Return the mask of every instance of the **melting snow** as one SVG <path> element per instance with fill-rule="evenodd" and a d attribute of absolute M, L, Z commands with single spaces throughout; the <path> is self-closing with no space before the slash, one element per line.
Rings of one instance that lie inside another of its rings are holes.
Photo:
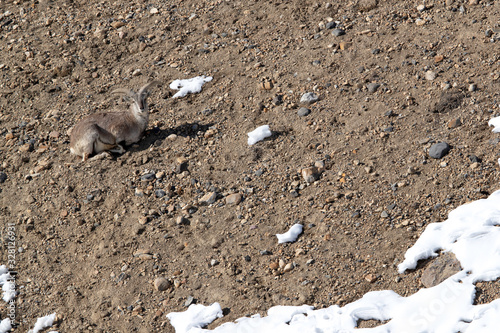
<path fill-rule="evenodd" d="M 294 224 L 286 233 L 280 234 L 276 234 L 278 241 L 279 244 L 287 242 L 295 242 L 298 236 L 302 233 L 303 227 L 301 224 Z"/>
<path fill-rule="evenodd" d="M 175 80 L 170 84 L 170 88 L 175 90 L 179 90 L 172 98 L 184 97 L 189 93 L 197 93 L 201 92 L 203 84 L 212 80 L 212 77 L 198 76 L 190 79 L 179 80 Z"/>
<path fill-rule="evenodd" d="M 272 134 L 270 130 L 268 125 L 263 125 L 248 133 L 248 145 L 252 145 L 262 140 L 267 137 L 271 136 Z"/>

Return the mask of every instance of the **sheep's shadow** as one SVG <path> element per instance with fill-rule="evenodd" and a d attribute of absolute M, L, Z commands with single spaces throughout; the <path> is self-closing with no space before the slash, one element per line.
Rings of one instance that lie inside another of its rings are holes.
<path fill-rule="evenodd" d="M 184 137 L 196 138 L 200 133 L 205 133 L 215 123 L 201 124 L 197 122 L 193 122 L 191 123 L 187 123 L 171 128 L 161 129 L 157 127 L 152 128 L 146 131 L 143 138 L 139 143 L 137 150 L 143 150 L 148 148 L 153 145 L 158 147 L 162 145 L 166 138 L 175 133 L 177 136 Z"/>

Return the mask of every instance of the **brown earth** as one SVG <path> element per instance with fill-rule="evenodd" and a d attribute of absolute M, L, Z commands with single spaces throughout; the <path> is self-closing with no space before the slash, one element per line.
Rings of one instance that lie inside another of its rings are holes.
<path fill-rule="evenodd" d="M 164 314 L 184 310 L 189 295 L 199 304 L 221 303 L 226 315 L 209 327 L 279 305 L 311 304 L 319 308 L 352 302 L 371 290 L 391 289 L 404 296 L 412 294 L 424 286 L 420 283 L 421 268 L 400 276 L 395 267 L 429 222 L 442 221 L 454 207 L 485 197 L 499 187 L 499 136 L 488 128 L 487 121 L 500 113 L 499 21 L 500 1 L 429 1 L 421 12 L 414 1 L 275 1 L 154 1 L 149 2 L 25 1 L 0 1 L 0 202 L 2 230 L 0 265 L 8 262 L 7 222 L 16 223 L 17 320 L 19 332 L 32 328 L 37 318 L 56 311 L 60 332 L 174 332 Z M 122 155 L 84 162 L 69 153 L 67 130 L 86 114 L 127 107 L 109 93 L 118 86 L 136 89 L 151 79 L 163 82 L 150 96 L 150 123 L 143 139 Z M 201 75 L 214 76 L 201 93 L 173 100 L 169 82 Z M 282 233 L 298 221 L 305 229 L 296 243 L 278 245 L 275 233 Z M 265 123 L 274 131 L 272 137 L 248 147 L 247 133 Z M 320 97 L 306 117 L 297 116 L 301 95 L 313 91 Z M 478 302 L 487 302 L 498 296 L 499 283 L 481 283 Z M 298 171 L 316 164 L 325 163 L 319 179 L 308 185 Z M 439 160 L 428 157 L 429 146 L 443 140 L 451 145 L 450 153 Z M 166 291 L 156 291 L 153 281 L 160 276 L 168 279 Z M 337 20 L 346 35 L 335 37 L 328 22 Z M 217 195 L 213 205 L 199 200 L 211 191 Z M 242 194 L 241 203 L 227 203 L 233 193 Z M 7 304 L 0 305 L 0 318 L 6 318 Z M 155 174 L 150 180 L 141 180 L 142 175 Z"/>

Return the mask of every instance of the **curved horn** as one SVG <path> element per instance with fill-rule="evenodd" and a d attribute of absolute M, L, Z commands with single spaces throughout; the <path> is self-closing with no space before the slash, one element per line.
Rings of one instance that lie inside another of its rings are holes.
<path fill-rule="evenodd" d="M 124 88 L 119 88 L 114 90 L 110 93 L 115 94 L 121 94 L 126 95 L 133 98 L 135 94 L 132 90 Z"/>
<path fill-rule="evenodd" d="M 140 88 L 139 92 L 138 90 L 138 95 L 140 96 L 146 92 L 150 89 L 152 85 L 157 85 L 160 83 L 157 81 L 153 81 L 148 83 L 147 84 Z"/>

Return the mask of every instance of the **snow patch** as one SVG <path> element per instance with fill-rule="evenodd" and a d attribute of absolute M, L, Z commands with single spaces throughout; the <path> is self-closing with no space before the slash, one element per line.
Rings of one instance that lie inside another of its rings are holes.
<path fill-rule="evenodd" d="M 167 314 L 167 318 L 169 319 L 171 324 L 175 329 L 177 333 L 197 332 L 198 330 L 207 325 L 216 319 L 223 317 L 222 310 L 219 303 L 214 303 L 209 306 L 204 306 L 200 304 L 192 304 L 185 312 L 174 312 Z"/>
<path fill-rule="evenodd" d="M 298 236 L 302 233 L 303 229 L 303 225 L 299 224 L 294 224 L 286 233 L 280 234 L 276 234 L 277 239 L 278 237 L 278 242 L 279 244 L 287 242 L 295 242 Z"/>
<path fill-rule="evenodd" d="M 493 126 L 494 127 L 492 131 L 496 133 L 499 133 L 500 131 L 500 117 L 496 117 L 491 119 L 490 119 L 488 123 L 489 126 Z"/>
<path fill-rule="evenodd" d="M 179 80 L 175 80 L 170 84 L 170 88 L 176 90 L 180 90 L 171 98 L 177 98 L 186 96 L 189 93 L 197 93 L 201 92 L 204 83 L 209 82 L 214 78 L 210 77 L 202 76 L 198 76 L 190 79 Z"/>
<path fill-rule="evenodd" d="M 37 333 L 42 330 L 48 327 L 52 326 L 56 316 L 56 312 L 51 314 L 37 319 L 37 320 L 33 329 L 28 331 L 28 333 Z"/>
<path fill-rule="evenodd" d="M 10 280 L 9 282 L 10 274 L 6 266 L 1 264 L 0 269 L 0 286 L 2 286 L 3 294 L 2 298 L 5 302 L 9 302 L 11 300 L 15 297 L 15 290 L 14 285 Z"/>
<path fill-rule="evenodd" d="M 270 130 L 268 125 L 263 125 L 248 133 L 248 145 L 252 145 L 262 140 L 267 137 L 271 136 L 272 134 Z"/>

